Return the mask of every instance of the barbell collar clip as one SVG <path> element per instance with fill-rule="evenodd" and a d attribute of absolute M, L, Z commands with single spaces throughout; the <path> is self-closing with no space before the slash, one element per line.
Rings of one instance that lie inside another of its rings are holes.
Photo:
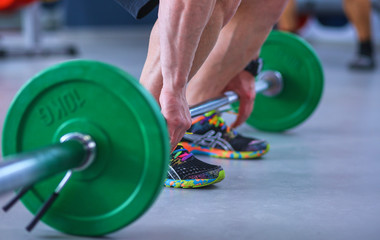
<path fill-rule="evenodd" d="M 22 187 L 18 192 L 7 204 L 2 207 L 4 208 L 2 208 L 4 212 L 5 212 L 9 211 L 11 207 L 13 207 L 15 203 L 25 195 L 31 188 L 31 186 L 26 186 L 28 187 Z"/>
<path fill-rule="evenodd" d="M 83 146 L 85 150 L 86 154 L 82 163 L 80 166 L 73 169 L 75 171 L 81 171 L 87 168 L 92 164 L 95 159 L 96 155 L 96 143 L 90 135 L 89 135 L 76 132 L 74 133 L 70 133 L 66 134 L 59 139 L 61 143 L 74 140 L 80 142 Z"/>
<path fill-rule="evenodd" d="M 53 204 L 59 195 L 62 190 L 69 180 L 72 175 L 72 170 L 69 170 L 65 175 L 58 185 L 53 193 L 49 198 L 42 206 L 36 215 L 31 222 L 26 228 L 27 231 L 30 232 L 33 230 L 36 225 L 40 220 L 46 213 Z"/>

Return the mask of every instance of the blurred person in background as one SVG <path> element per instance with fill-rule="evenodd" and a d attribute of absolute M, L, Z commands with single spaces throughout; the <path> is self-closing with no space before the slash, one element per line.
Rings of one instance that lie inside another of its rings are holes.
<path fill-rule="evenodd" d="M 357 35 L 357 50 L 355 58 L 349 62 L 348 67 L 354 70 L 371 70 L 375 69 L 375 50 L 373 44 L 373 40 L 371 28 L 371 9 L 372 5 L 370 0 L 343 0 L 343 8 L 347 17 L 354 27 Z M 296 0 L 290 0 L 287 5 L 279 21 L 277 26 L 279 30 L 288 31 L 288 32 L 297 33 L 298 29 L 298 19 L 297 4 Z"/>

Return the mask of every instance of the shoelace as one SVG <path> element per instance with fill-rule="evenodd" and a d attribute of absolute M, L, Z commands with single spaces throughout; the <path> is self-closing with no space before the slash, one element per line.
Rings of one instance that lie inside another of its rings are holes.
<path fill-rule="evenodd" d="M 184 148 L 181 148 L 174 150 L 172 153 L 174 159 L 181 158 L 179 159 L 183 162 L 185 161 L 192 156 L 192 153 L 188 152 L 189 151 Z"/>
<path fill-rule="evenodd" d="M 201 121 L 200 123 L 202 124 L 206 121 L 208 121 L 210 125 L 214 125 L 216 127 L 220 127 L 222 131 L 226 130 L 226 133 L 230 133 L 231 131 L 231 129 L 230 127 L 226 125 L 224 120 L 221 116 L 216 113 L 216 111 L 212 111 L 210 112 L 205 114 L 205 116 Z M 236 132 L 234 131 L 232 131 L 232 133 L 236 135 Z"/>

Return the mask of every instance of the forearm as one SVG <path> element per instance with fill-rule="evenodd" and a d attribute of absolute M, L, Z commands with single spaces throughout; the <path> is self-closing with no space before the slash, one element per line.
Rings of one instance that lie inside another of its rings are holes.
<path fill-rule="evenodd" d="M 212 13 L 215 0 L 199 0 L 195 1 L 183 0 L 161 0 L 160 3 L 158 23 L 160 31 L 159 42 L 160 40 L 160 58 L 163 80 L 163 87 L 166 89 L 184 89 L 186 85 L 194 58 L 202 33 Z"/>

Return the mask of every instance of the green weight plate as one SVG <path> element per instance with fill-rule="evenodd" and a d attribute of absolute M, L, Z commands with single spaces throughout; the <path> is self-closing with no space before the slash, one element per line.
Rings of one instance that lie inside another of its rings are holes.
<path fill-rule="evenodd" d="M 311 115 L 319 103 L 323 89 L 323 72 L 321 64 L 316 54 L 308 43 L 295 35 L 283 32 L 276 31 L 272 31 L 262 48 L 260 56 L 262 57 L 264 63 L 263 70 L 275 70 L 282 74 L 284 81 L 283 91 L 278 95 L 274 97 L 266 96 L 262 94 L 257 94 L 253 112 L 246 122 L 258 129 L 266 131 L 284 131 L 299 125 Z"/>
<path fill-rule="evenodd" d="M 62 135 L 72 132 L 79 132 L 91 135 L 97 144 L 97 155 L 93 164 L 83 171 L 75 171 L 59 197 L 42 220 L 48 225 L 58 230 L 72 235 L 99 236 L 121 229 L 142 215 L 151 205 L 161 191 L 169 162 L 169 139 L 165 121 L 155 100 L 133 77 L 115 67 L 103 63 L 83 60 L 77 60 L 59 64 L 44 71 L 36 76 L 22 88 L 13 102 L 6 118 L 3 134 L 3 154 L 7 155 L 27 151 L 58 142 Z M 34 215 L 43 203 L 54 190 L 65 173 L 63 173 L 38 183 L 23 197 L 22 202 Z"/>

